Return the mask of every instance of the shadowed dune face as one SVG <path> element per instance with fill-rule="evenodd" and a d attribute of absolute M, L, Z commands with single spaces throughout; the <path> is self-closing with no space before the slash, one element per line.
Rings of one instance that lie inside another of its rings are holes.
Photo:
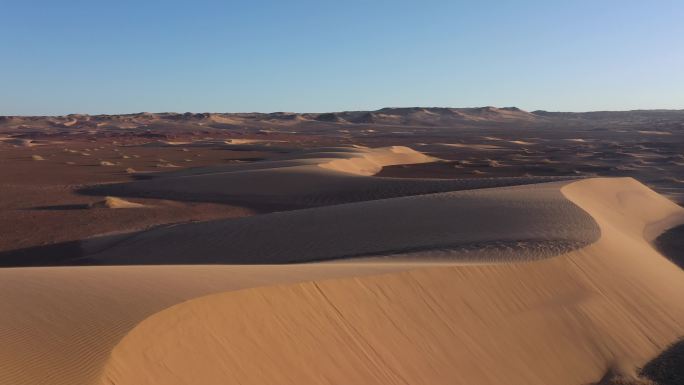
<path fill-rule="evenodd" d="M 406 253 L 419 253 L 422 259 L 443 258 L 462 261 L 526 260 L 552 256 L 589 244 L 598 238 L 599 232 L 592 218 L 562 196 L 559 183 L 433 194 L 340 205 L 264 215 L 234 220 L 204 222 L 166 227 L 143 232 L 88 240 L 82 244 L 85 259 L 98 264 L 221 263 L 259 264 L 299 262 Z M 507 248 L 514 248 L 516 253 L 504 253 Z M 266 236 L 269 242 L 258 242 Z M 477 252 L 485 246 L 486 252 Z"/>
<path fill-rule="evenodd" d="M 663 254 L 684 270 L 684 225 L 680 225 L 667 230 L 654 241 L 656 248 Z"/>
<path fill-rule="evenodd" d="M 653 381 L 659 385 L 675 385 L 684 383 L 684 338 L 676 343 L 671 345 L 663 352 L 644 366 L 640 372 L 641 376 L 645 377 Z"/>

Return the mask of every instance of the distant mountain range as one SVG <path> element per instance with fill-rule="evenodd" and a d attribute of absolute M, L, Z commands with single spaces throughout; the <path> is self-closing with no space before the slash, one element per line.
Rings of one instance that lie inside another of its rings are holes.
<path fill-rule="evenodd" d="M 515 107 L 498 108 L 494 107 L 464 108 L 410 107 L 406 108 L 384 108 L 373 111 L 351 111 L 320 113 L 297 113 L 285 112 L 263 113 L 141 113 L 114 115 L 90 115 L 74 114 L 62 116 L 0 116 L 0 129 L 41 128 L 78 128 L 131 129 L 143 127 L 158 128 L 162 126 L 181 126 L 187 129 L 196 126 L 211 128 L 245 127 L 254 128 L 276 128 L 280 126 L 350 126 L 359 125 L 429 127 L 450 127 L 505 126 L 510 125 L 531 127 L 536 126 L 560 125 L 567 126 L 635 126 L 654 125 L 659 127 L 676 128 L 684 127 L 684 110 L 653 110 L 574 112 L 525 111 Z"/>

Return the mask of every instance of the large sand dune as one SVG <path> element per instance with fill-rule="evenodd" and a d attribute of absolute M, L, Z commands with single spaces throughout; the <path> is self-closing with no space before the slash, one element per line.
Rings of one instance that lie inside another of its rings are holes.
<path fill-rule="evenodd" d="M 684 332 L 684 304 L 679 300 L 684 289 L 684 273 L 650 247 L 649 241 L 663 230 L 684 221 L 684 210 L 630 178 L 584 180 L 389 199 L 276 214 L 288 218 L 309 214 L 323 229 L 333 226 L 332 241 L 302 248 L 302 253 L 334 255 L 345 248 L 345 232 L 368 240 L 358 244 L 371 255 L 395 242 L 418 243 L 428 240 L 474 238 L 481 246 L 497 240 L 527 236 L 551 242 L 570 239 L 577 243 L 562 255 L 540 261 L 499 264 L 422 263 L 419 249 L 410 255 L 411 261 L 395 260 L 260 266 L 121 266 L 19 268 L 0 270 L 0 384 L 145 384 L 308 383 L 583 384 L 598 380 L 612 365 L 641 365 Z M 274 257 L 279 246 L 290 258 L 310 234 L 282 228 L 294 246 L 276 242 L 272 249 L 251 246 L 244 240 L 232 248 L 251 247 Z M 164 246 L 173 227 L 140 235 L 161 255 L 174 252 L 174 248 Z M 110 248 L 112 259 L 128 257 L 130 239 Z M 231 248 L 224 240 L 199 239 L 195 246 L 201 251 L 217 246 Z M 386 216 L 386 225 L 369 232 L 362 226 L 377 215 Z M 204 226 L 208 236 L 217 237 L 226 221 L 187 226 Z M 345 217 L 345 210 L 362 216 L 358 224 Z M 266 217 L 265 226 L 287 223 Z M 413 202 L 419 202 L 429 214 L 423 216 Z M 402 212 L 412 220 L 397 220 Z M 501 217 L 504 209 L 512 219 Z"/>
<path fill-rule="evenodd" d="M 437 267 L 368 277 L 339 279 L 222 293 L 185 302 L 150 317 L 133 329 L 114 349 L 100 382 L 104 384 L 270 383 L 495 384 L 585 384 L 597 380 L 614 367 L 641 365 L 678 337 L 684 329 L 684 304 L 679 300 L 684 286 L 684 273 L 658 253 L 646 241 L 657 232 L 684 219 L 684 210 L 630 179 L 606 180 L 599 179 L 576 182 L 562 188 L 565 196 L 591 214 L 601 228 L 601 238 L 592 245 L 557 258 L 532 263 L 478 266 Z"/>

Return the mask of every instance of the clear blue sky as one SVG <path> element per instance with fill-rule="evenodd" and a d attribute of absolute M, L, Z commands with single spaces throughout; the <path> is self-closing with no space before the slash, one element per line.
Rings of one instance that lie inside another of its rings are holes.
<path fill-rule="evenodd" d="M 0 115 L 25 114 L 110 113 L 177 111 L 182 112 L 309 111 L 313 112 L 378 108 L 386 106 L 516 106 L 530 110 L 539 109 L 572 111 L 647 108 L 684 108 L 684 0 L 608 0 L 392 1 L 322 0 L 312 1 L 256 0 L 246 1 L 0 0 Z"/>

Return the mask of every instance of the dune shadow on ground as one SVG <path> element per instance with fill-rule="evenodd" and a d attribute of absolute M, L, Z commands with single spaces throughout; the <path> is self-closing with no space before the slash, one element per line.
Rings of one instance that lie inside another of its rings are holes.
<path fill-rule="evenodd" d="M 684 225 L 680 225 L 672 228 L 666 231 L 656 238 L 654 243 L 657 250 L 681 268 L 684 269 Z M 684 381 L 680 383 L 684 385 Z"/>
<path fill-rule="evenodd" d="M 669 347 L 657 357 L 645 365 L 640 371 L 640 375 L 649 379 L 659 385 L 680 385 L 684 384 L 684 339 L 681 339 Z"/>
<path fill-rule="evenodd" d="M 80 241 L 71 241 L 53 244 L 6 251 L 0 251 L 0 267 L 25 267 L 48 266 L 67 266 L 80 265 L 85 264 L 79 258 L 83 257 L 83 252 L 80 245 Z M 93 263 L 85 263 L 93 265 Z"/>
<path fill-rule="evenodd" d="M 684 338 L 671 345 L 634 374 L 622 374 L 620 370 L 610 369 L 599 382 L 588 384 L 589 385 L 680 385 L 684 384 Z"/>

